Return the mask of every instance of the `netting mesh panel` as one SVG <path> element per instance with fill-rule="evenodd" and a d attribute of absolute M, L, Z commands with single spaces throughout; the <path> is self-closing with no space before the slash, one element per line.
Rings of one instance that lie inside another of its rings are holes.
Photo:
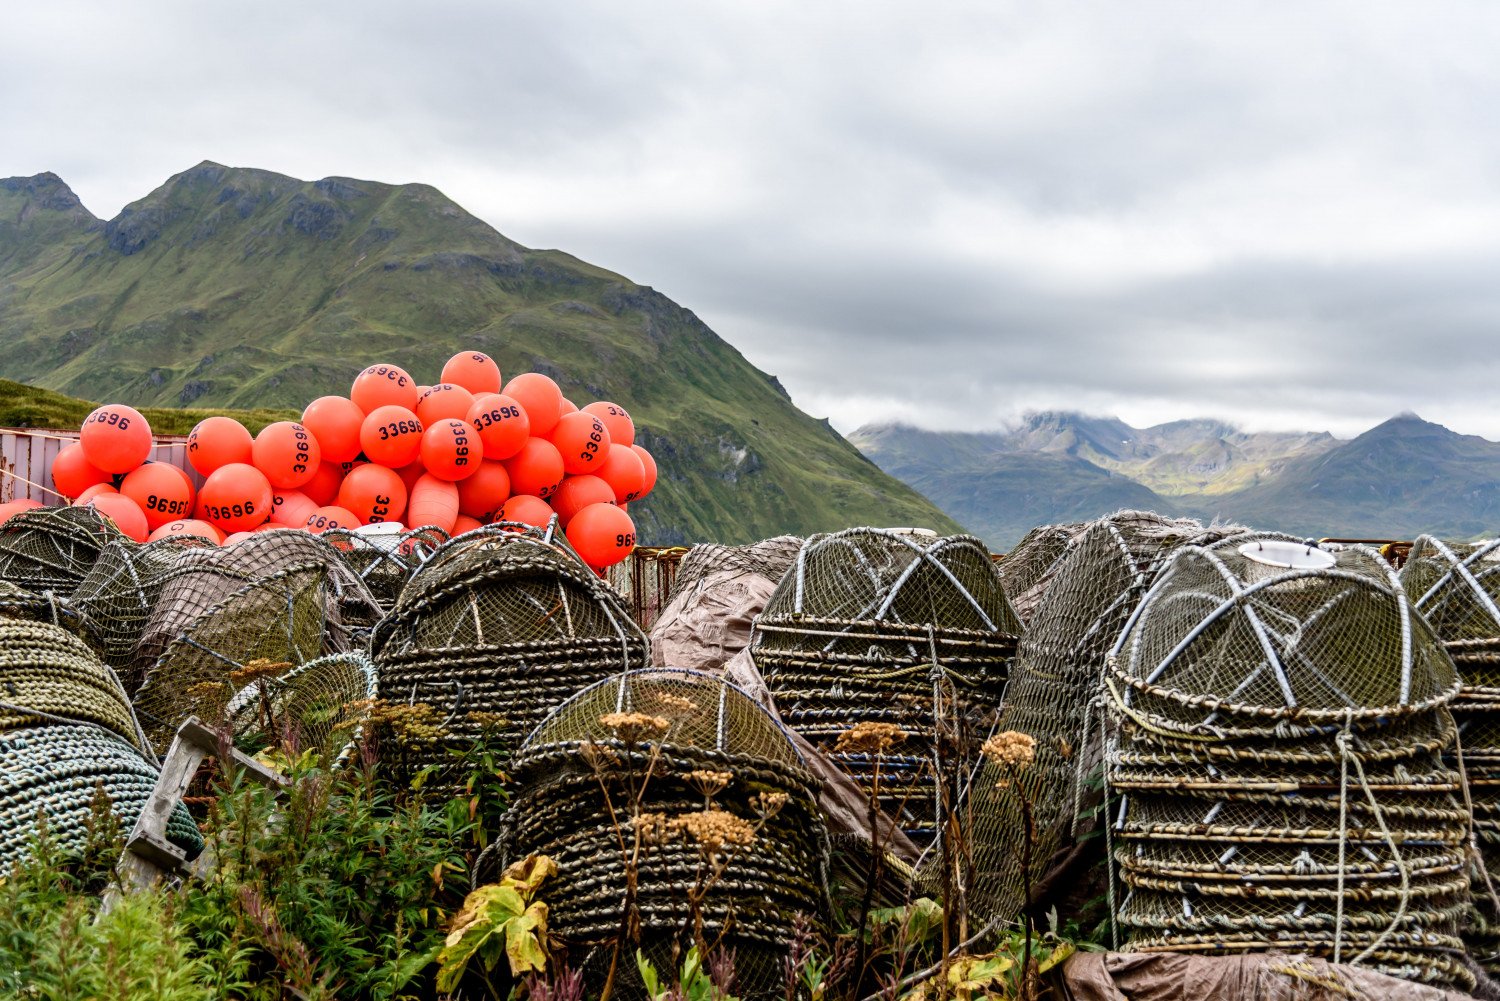
<path fill-rule="evenodd" d="M 446 713 L 449 736 L 425 746 L 407 745 L 405 767 L 444 766 L 483 732 L 501 751 L 513 751 L 545 715 L 580 689 L 619 672 L 646 665 L 646 639 L 625 610 L 618 595 L 570 552 L 539 532 L 477 531 L 460 536 L 440 547 L 405 586 L 394 610 L 379 624 L 371 644 L 384 698 L 431 705 Z"/>
<path fill-rule="evenodd" d="M 1464 939 L 1471 954 L 1492 974 L 1500 974 L 1500 540 L 1476 544 L 1452 543 L 1423 535 L 1414 542 L 1399 576 L 1409 598 L 1423 614 L 1454 661 L 1463 685 L 1451 707 L 1460 733 L 1462 756 L 1455 751 L 1449 757 L 1450 767 L 1461 768 L 1467 777 L 1474 816 L 1474 831 L 1478 849 L 1469 860 L 1474 910 L 1463 923 Z"/>
<path fill-rule="evenodd" d="M 1455 667 L 1398 586 L 1390 568 L 1371 550 L 1354 547 L 1332 554 L 1334 565 L 1325 570 L 1287 570 L 1258 563 L 1232 548 L 1186 550 L 1173 560 L 1123 643 L 1112 674 L 1125 689 L 1124 704 L 1179 732 L 1221 733 L 1230 727 L 1263 732 L 1283 720 L 1330 722 L 1354 715 L 1372 717 L 1415 711 L 1449 701 L 1459 688 Z"/>
<path fill-rule="evenodd" d="M 0 618 L 0 732 L 52 722 L 77 721 L 108 729 L 138 747 L 142 747 L 128 697 L 111 669 L 80 639 L 60 627 L 49 624 Z"/>
<path fill-rule="evenodd" d="M 1443 759 L 1455 729 L 1446 706 L 1458 689 L 1453 664 L 1409 602 L 1390 568 L 1373 551 L 1354 546 L 1322 557 L 1308 545 L 1304 569 L 1258 562 L 1231 540 L 1212 549 L 1185 547 L 1163 571 L 1109 656 L 1111 838 L 1119 882 L 1116 918 L 1130 948 L 1168 951 L 1297 950 L 1367 965 L 1410 979 L 1470 989 L 1475 979 L 1457 960 L 1460 921 L 1471 905 L 1465 849 L 1470 821 L 1459 775 Z"/>
<path fill-rule="evenodd" d="M 857 529 L 808 539 L 756 622 L 750 648 L 784 722 L 822 750 L 867 790 L 875 790 L 885 811 L 917 840 L 931 840 L 936 828 L 940 782 L 933 765 L 939 732 L 953 741 L 952 763 L 973 757 L 993 723 L 1021 624 L 1007 600 L 988 550 L 972 536 L 925 539 L 874 529 Z M 895 723 L 908 738 L 878 762 L 866 754 L 836 750 L 838 737 L 859 723 Z"/>
<path fill-rule="evenodd" d="M 417 568 L 450 538 L 449 534 L 437 526 L 425 526 L 409 530 L 390 540 L 382 539 L 377 541 L 356 531 L 347 529 L 331 529 L 322 533 L 322 538 L 341 552 L 345 561 L 364 583 L 384 611 L 389 611 L 395 604 L 400 592 Z"/>
<path fill-rule="evenodd" d="M 998 566 L 1005 592 L 1021 620 L 1028 624 L 1074 542 L 1088 527 L 1088 523 L 1040 526 L 1029 531 L 1016 546 L 1002 558 Z"/>
<path fill-rule="evenodd" d="M 1092 523 L 1071 540 L 1057 565 L 1042 572 L 1050 576 L 1019 645 L 997 730 L 1023 733 L 1034 740 L 1033 761 L 1017 774 L 999 763 L 985 763 L 973 777 L 971 797 L 974 819 L 970 834 L 974 869 L 968 903 L 976 921 L 1009 922 L 1023 907 L 1028 882 L 1035 886 L 1077 833 L 1093 824 L 1086 817 L 1098 797 L 1088 784 L 1102 756 L 1091 711 L 1107 653 L 1166 557 L 1181 544 L 1220 538 L 1221 530 L 1208 530 L 1195 521 L 1172 519 L 1146 512 L 1125 512 Z M 1035 837 L 1030 849 L 1024 845 L 1023 797 L 1029 805 Z M 1054 538 L 1050 544 L 1037 543 L 1041 550 L 1051 553 L 1062 540 Z M 1022 868 L 1023 852 L 1029 852 L 1030 864 Z M 1017 578 L 1022 585 L 1034 572 Z"/>
<path fill-rule="evenodd" d="M 361 740 L 370 705 L 376 694 L 376 677 L 373 663 L 361 652 L 340 652 L 318 658 L 283 673 L 251 680 L 237 691 L 226 708 L 237 743 L 262 747 L 274 742 L 304 755 L 311 754 L 316 762 L 326 767 L 346 764 Z"/>
<path fill-rule="evenodd" d="M 112 734 L 92 726 L 50 725 L 0 733 L 0 872 L 8 873 L 13 865 L 28 858 L 39 813 L 46 816 L 49 833 L 62 851 L 79 852 L 87 843 L 87 826 L 94 797 L 100 787 L 109 798 L 124 830 L 130 830 L 152 793 L 159 772 L 134 747 Z M 176 806 L 167 823 L 167 838 L 194 858 L 203 848 L 201 835 L 182 804 Z"/>
<path fill-rule="evenodd" d="M 328 609 L 326 598 L 327 567 L 319 563 L 290 567 L 254 581 L 199 614 L 165 649 L 144 679 L 133 700 L 152 745 L 164 752 L 179 724 L 192 714 L 212 726 L 226 719 L 230 705 L 242 688 L 258 679 L 257 662 L 281 672 L 324 654 Z"/>
<path fill-rule="evenodd" d="M 89 507 L 52 507 L 24 511 L 7 520 L 0 528 L 0 579 L 36 592 L 52 591 L 64 596 L 71 595 L 104 547 L 111 542 L 125 538 L 111 522 Z"/>
<path fill-rule="evenodd" d="M 103 549 L 74 592 L 72 602 L 87 618 L 91 634 L 96 638 L 105 661 L 120 672 L 132 690 L 140 681 L 135 661 L 135 653 L 147 621 L 160 596 L 167 574 L 174 569 L 182 553 L 211 547 L 211 543 L 195 535 L 162 539 L 142 545 L 126 540 L 114 541 Z"/>
<path fill-rule="evenodd" d="M 251 583 L 292 568 L 317 564 L 325 570 L 326 592 L 323 599 L 330 649 L 346 649 L 354 645 L 353 630 L 370 628 L 380 618 L 380 607 L 365 585 L 345 563 L 337 550 L 320 538 L 304 531 L 287 529 L 258 533 L 231 546 L 192 550 L 179 555 L 173 567 L 162 577 L 158 598 L 145 625 L 134 658 L 134 671 L 141 675 L 159 661 L 168 646 L 212 608 Z"/>
<path fill-rule="evenodd" d="M 549 889 L 549 932 L 565 945 L 569 963 L 585 972 L 587 996 L 597 995 L 604 982 L 626 904 L 626 857 L 619 848 L 621 835 L 632 852 L 638 833 L 643 843 L 634 905 L 639 917 L 639 941 L 626 943 L 616 985 L 617 997 L 645 996 L 633 963 L 636 945 L 662 969 L 675 969 L 673 946 L 684 952 L 693 941 L 692 898 L 699 898 L 703 939 L 733 953 L 737 996 L 752 998 L 784 997 L 782 966 L 800 915 L 821 937 L 828 912 L 826 893 L 827 835 L 813 795 L 814 783 L 781 727 L 753 699 L 717 678 L 695 673 L 654 670 L 628 673 L 584 691 L 555 711 L 526 742 L 513 763 L 517 791 L 506 817 L 502 843 L 509 861 L 540 851 L 557 861 L 560 872 Z M 610 820 L 611 809 L 620 822 L 619 833 Z"/>

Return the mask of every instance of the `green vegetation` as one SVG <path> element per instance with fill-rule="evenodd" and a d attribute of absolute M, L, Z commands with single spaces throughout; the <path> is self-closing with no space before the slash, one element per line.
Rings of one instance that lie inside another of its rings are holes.
<path fill-rule="evenodd" d="M 0 426 L 22 428 L 78 429 L 83 419 L 99 404 L 0 378 Z M 240 410 L 195 408 L 183 409 L 155 407 L 141 409 L 156 434 L 186 435 L 200 421 L 210 416 L 227 415 L 239 420 L 254 433 L 271 422 L 297 418 L 297 411 L 264 409 Z"/>
<path fill-rule="evenodd" d="M 662 471 L 657 491 L 632 509 L 643 542 L 747 541 L 780 533 L 839 529 L 854 524 L 913 524 L 953 531 L 957 526 L 912 489 L 887 476 L 827 426 L 795 409 L 775 380 L 755 368 L 693 314 L 658 292 L 558 252 L 521 248 L 427 185 L 390 185 L 339 178 L 307 183 L 265 171 L 233 169 L 206 162 L 176 176 L 105 224 L 90 215 L 61 181 L 50 175 L 0 181 L 0 371 L 13 379 L 82 397 L 150 406 L 298 408 L 319 395 L 344 391 L 357 371 L 375 360 L 402 365 L 420 381 L 435 380 L 446 357 L 465 347 L 489 352 L 508 374 L 530 369 L 554 376 L 578 405 L 607 397 L 628 406 Z"/>

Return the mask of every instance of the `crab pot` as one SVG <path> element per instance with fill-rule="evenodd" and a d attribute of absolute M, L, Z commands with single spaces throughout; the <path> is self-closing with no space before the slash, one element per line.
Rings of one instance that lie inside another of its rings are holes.
<path fill-rule="evenodd" d="M 0 529 L 0 579 L 35 593 L 49 592 L 64 597 L 70 596 L 108 543 L 126 539 L 113 524 L 89 507 L 49 507 L 23 511 L 8 519 Z"/>
<path fill-rule="evenodd" d="M 1118 885 L 1116 919 L 1131 950 L 1176 952 L 1295 951 L 1366 965 L 1405 979 L 1470 990 L 1475 979 L 1460 960 L 1459 924 L 1471 905 L 1465 848 L 1470 820 L 1458 775 L 1443 759 L 1455 733 L 1449 705 L 1460 688 L 1455 666 L 1379 555 L 1360 546 L 1333 552 L 1274 538 L 1239 537 L 1211 547 L 1182 548 L 1159 577 L 1110 653 L 1105 678 L 1113 737 L 1108 757 L 1109 833 Z"/>
<path fill-rule="evenodd" d="M 393 608 L 402 589 L 415 572 L 449 537 L 448 533 L 435 526 L 425 526 L 386 536 L 371 535 L 362 530 L 337 528 L 326 530 L 321 537 L 341 552 L 346 563 L 363 580 L 384 613 Z"/>
<path fill-rule="evenodd" d="M 110 543 L 100 553 L 73 593 L 72 604 L 87 620 L 89 634 L 95 639 L 105 661 L 123 674 L 129 687 L 138 684 L 140 678 L 132 673 L 141 636 L 166 582 L 178 566 L 179 557 L 185 552 L 212 547 L 212 543 L 197 536 L 168 537 L 143 545 L 124 538 Z"/>
<path fill-rule="evenodd" d="M 446 731 L 440 736 L 404 740 L 388 756 L 398 771 L 410 774 L 429 766 L 454 779 L 462 756 L 483 735 L 493 752 L 510 755 L 547 714 L 585 686 L 647 663 L 647 641 L 613 590 L 561 543 L 545 532 L 484 528 L 460 536 L 440 546 L 408 583 L 391 613 L 377 626 L 371 645 L 382 697 L 388 701 L 430 705 Z"/>
<path fill-rule="evenodd" d="M 1021 626 L 1007 600 L 987 548 L 968 536 L 939 537 L 878 529 L 854 529 L 808 539 L 755 623 L 750 650 L 786 724 L 823 751 L 868 792 L 875 791 L 883 809 L 917 842 L 931 841 L 939 811 L 938 745 L 948 748 L 942 771 L 950 773 L 972 759 L 994 722 Z M 907 738 L 878 757 L 836 749 L 840 736 L 860 723 L 894 723 Z"/>
<path fill-rule="evenodd" d="M 643 997 L 633 958 L 638 947 L 662 970 L 675 969 L 686 950 L 700 940 L 735 956 L 735 995 L 753 998 L 784 997 L 783 964 L 798 926 L 821 939 L 827 918 L 827 835 L 814 796 L 814 781 L 783 728 L 753 699 L 721 679 L 694 672 L 655 669 L 624 674 L 587 689 L 562 705 L 527 740 L 512 763 L 517 788 L 501 829 L 504 857 L 511 863 L 538 852 L 557 862 L 559 873 L 543 891 L 549 904 L 549 933 L 565 943 L 569 965 L 584 971 L 589 997 L 600 992 L 625 913 L 628 857 L 641 841 L 633 917 L 640 931 L 622 944 L 617 996 Z"/>
<path fill-rule="evenodd" d="M 1493 975 L 1500 974 L 1500 851 L 1500 541 L 1471 544 L 1445 542 L 1425 535 L 1414 542 L 1400 576 L 1408 597 L 1425 617 L 1454 662 L 1463 684 L 1451 707 L 1457 726 L 1462 754 L 1452 747 L 1445 756 L 1449 767 L 1461 770 L 1466 776 L 1474 817 L 1474 831 L 1480 852 L 1471 862 L 1471 884 L 1474 910 L 1463 923 L 1463 936 L 1470 954 Z"/>

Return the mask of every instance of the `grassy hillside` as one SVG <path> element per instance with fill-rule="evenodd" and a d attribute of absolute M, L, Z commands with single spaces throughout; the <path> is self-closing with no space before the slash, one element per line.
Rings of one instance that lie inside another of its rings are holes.
<path fill-rule="evenodd" d="M 98 404 L 5 379 L 0 379 L 0 427 L 68 429 L 77 429 L 83 420 Z M 186 435 L 200 421 L 209 416 L 227 415 L 239 420 L 254 434 L 271 422 L 298 418 L 298 411 L 269 409 L 237 410 L 213 408 L 147 408 L 141 409 L 156 434 Z"/>
<path fill-rule="evenodd" d="M 654 495 L 633 509 L 643 541 L 666 542 L 708 539 L 739 542 L 783 532 L 809 532 L 865 523 L 958 527 L 918 493 L 883 473 L 827 426 L 796 409 L 774 379 L 756 369 L 695 316 L 654 290 L 557 252 L 522 248 L 426 185 L 390 185 L 335 177 L 308 183 L 265 171 L 233 169 L 205 162 L 175 177 L 104 224 L 86 214 L 60 181 L 43 174 L 0 189 L 0 219 L 27 217 L 26 226 L 0 227 L 0 284 L 0 375 L 81 397 L 166 407 L 297 408 L 321 394 L 344 391 L 357 371 L 375 360 L 399 363 L 424 383 L 436 379 L 443 360 L 462 348 L 492 353 L 505 372 L 540 371 L 556 378 L 576 404 L 612 398 L 630 409 L 661 467 L 662 481 Z"/>

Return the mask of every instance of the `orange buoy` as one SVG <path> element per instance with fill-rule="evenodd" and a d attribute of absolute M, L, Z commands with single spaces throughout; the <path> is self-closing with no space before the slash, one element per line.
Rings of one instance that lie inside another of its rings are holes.
<path fill-rule="evenodd" d="M 125 473 L 144 462 L 149 456 L 153 445 L 152 432 L 145 418 L 136 409 L 120 404 L 109 404 L 96 409 L 86 417 L 80 431 L 80 440 L 85 456 L 90 464 L 108 473 Z"/>
<path fill-rule="evenodd" d="M 475 351 L 457 353 L 444 364 L 439 381 L 459 386 L 474 394 L 499 392 L 503 381 L 500 368 L 488 355 Z"/>
<path fill-rule="evenodd" d="M 524 373 L 513 378 L 504 387 L 503 394 L 519 403 L 527 415 L 530 423 L 530 434 L 536 437 L 545 436 L 550 432 L 562 415 L 562 393 L 555 381 L 539 373 Z"/>
<path fill-rule="evenodd" d="M 320 507 L 308 517 L 305 527 L 315 534 L 334 528 L 341 528 L 352 529 L 359 527 L 361 523 L 356 515 L 344 508 L 334 505 Z"/>
<path fill-rule="evenodd" d="M 646 478 L 643 462 L 631 447 L 615 445 L 611 447 L 607 460 L 596 474 L 610 484 L 615 493 L 616 503 L 627 503 L 638 498 L 644 489 Z"/>
<path fill-rule="evenodd" d="M 198 519 L 177 519 L 158 526 L 150 535 L 147 541 L 154 542 L 164 538 L 195 536 L 202 538 L 216 545 L 224 544 L 224 536 L 213 525 Z"/>
<path fill-rule="evenodd" d="M 269 481 L 263 472 L 253 466 L 234 462 L 214 471 L 205 481 L 199 492 L 199 511 L 201 517 L 226 533 L 251 530 L 268 521 L 273 509 L 273 492 Z"/>
<path fill-rule="evenodd" d="M 479 463 L 477 472 L 458 483 L 460 510 L 461 515 L 477 519 L 482 523 L 492 520 L 511 494 L 510 478 L 503 464 L 495 461 L 486 460 Z"/>
<path fill-rule="evenodd" d="M 414 408 L 419 394 L 417 384 L 404 370 L 394 365 L 376 364 L 366 368 L 356 377 L 351 387 L 350 399 L 366 416 L 382 406 L 399 406 L 409 410 Z"/>
<path fill-rule="evenodd" d="M 566 527 L 577 512 L 588 506 L 598 503 L 615 504 L 614 489 L 603 479 L 595 475 L 580 475 L 566 478 L 551 499 L 551 505 L 558 515 L 560 524 Z"/>
<path fill-rule="evenodd" d="M 337 505 L 351 512 L 362 524 L 373 524 L 401 521 L 408 502 L 407 488 L 398 472 L 378 464 L 364 464 L 354 469 L 345 477 L 338 494 Z"/>
<path fill-rule="evenodd" d="M 464 418 L 478 431 L 487 459 L 502 460 L 512 458 L 525 444 L 530 435 L 530 422 L 523 407 L 515 400 L 501 394 L 487 394 L 477 398 Z"/>
<path fill-rule="evenodd" d="M 586 564 L 598 571 L 622 561 L 633 551 L 636 542 L 635 527 L 629 515 L 614 504 L 597 503 L 583 508 L 572 519 L 566 531 L 568 541 Z"/>
<path fill-rule="evenodd" d="M 582 411 L 597 415 L 609 430 L 611 443 L 630 447 L 634 442 L 635 431 L 633 421 L 627 411 L 618 405 L 610 402 L 595 402 L 584 407 Z"/>
<path fill-rule="evenodd" d="M 137 542 L 146 542 L 150 534 L 145 514 L 135 501 L 117 492 L 99 493 L 88 501 L 87 505 L 112 520 L 122 533 Z"/>
<path fill-rule="evenodd" d="M 460 513 L 457 517 L 453 528 L 451 534 L 455 536 L 480 528 L 484 523 L 478 519 Z"/>
<path fill-rule="evenodd" d="M 106 493 L 119 493 L 112 483 L 100 483 L 87 488 L 78 495 L 73 501 L 73 506 L 86 506 L 93 498 Z"/>
<path fill-rule="evenodd" d="M 0 526 L 15 515 L 27 510 L 43 507 L 41 502 L 27 498 L 23 498 L 0 504 Z"/>
<path fill-rule="evenodd" d="M 337 463 L 352 461 L 360 452 L 359 432 L 366 414 L 351 399 L 337 396 L 325 396 L 311 402 L 303 411 L 301 423 L 312 433 L 318 444 L 322 461 Z"/>
<path fill-rule="evenodd" d="M 400 406 L 388 405 L 379 407 L 369 413 L 362 425 L 360 435 L 362 451 L 371 462 L 396 470 L 415 461 L 420 452 L 424 426 L 412 410 Z"/>
<path fill-rule="evenodd" d="M 531 437 L 517 454 L 503 463 L 510 478 L 512 493 L 530 495 L 545 499 L 555 491 L 565 475 L 565 471 L 561 454 L 552 443 L 540 438 Z"/>
<path fill-rule="evenodd" d="M 463 420 L 474 403 L 474 395 L 465 388 L 447 383 L 440 383 L 431 387 L 418 398 L 415 412 L 426 427 L 430 427 L 438 421 L 445 419 L 454 419 Z"/>
<path fill-rule="evenodd" d="M 120 485 L 119 492 L 134 501 L 143 512 L 149 530 L 153 532 L 168 522 L 189 518 L 194 508 L 195 491 L 190 480 L 177 468 L 166 463 L 146 463 L 127 474 Z"/>
<path fill-rule="evenodd" d="M 413 486 L 409 500 L 407 524 L 413 528 L 431 525 L 451 533 L 459 513 L 458 487 L 453 483 L 429 474 L 424 474 Z"/>
<path fill-rule="evenodd" d="M 300 528 L 305 526 L 308 518 L 321 505 L 303 491 L 295 490 L 278 490 L 273 493 L 273 510 L 271 518 L 272 523 L 283 527 Z"/>
<path fill-rule="evenodd" d="M 342 466 L 325 460 L 319 466 L 313 477 L 299 489 L 318 506 L 332 504 L 337 495 L 339 488 L 346 473 Z"/>
<path fill-rule="evenodd" d="M 642 462 L 645 479 L 643 488 L 636 495 L 634 499 L 640 499 L 645 497 L 653 490 L 658 478 L 658 467 L 651 453 L 639 445 L 632 445 L 631 449 Z"/>
<path fill-rule="evenodd" d="M 73 443 L 62 448 L 52 463 L 51 472 L 54 488 L 65 497 L 75 498 L 91 486 L 112 483 L 112 474 L 95 466 L 88 461 L 80 443 Z"/>
<path fill-rule="evenodd" d="M 578 406 L 572 401 L 564 397 L 561 406 L 561 416 L 567 416 L 568 414 L 580 412 Z"/>
<path fill-rule="evenodd" d="M 525 524 L 541 529 L 547 528 L 555 512 L 546 502 L 532 495 L 516 495 L 509 499 L 500 512 L 497 520 Z"/>
<path fill-rule="evenodd" d="M 205 477 L 222 466 L 234 463 L 250 464 L 252 460 L 253 439 L 249 431 L 238 421 L 225 416 L 214 416 L 199 422 L 189 434 L 187 452 L 189 462 L 198 473 Z"/>
<path fill-rule="evenodd" d="M 420 453 L 422 463 L 430 474 L 451 482 L 466 479 L 477 471 L 483 458 L 483 446 L 477 431 L 463 419 L 442 419 L 427 428 L 422 439 Z"/>
<path fill-rule="evenodd" d="M 321 456 L 320 444 L 302 424 L 283 421 L 267 425 L 254 440 L 252 452 L 254 466 L 263 472 L 274 488 L 281 489 L 296 489 L 306 484 L 317 474 Z"/>
<path fill-rule="evenodd" d="M 599 417 L 593 414 L 578 412 L 562 416 L 549 437 L 560 453 L 566 473 L 577 475 L 594 473 L 603 466 L 609 452 L 611 441 L 607 427 Z"/>

